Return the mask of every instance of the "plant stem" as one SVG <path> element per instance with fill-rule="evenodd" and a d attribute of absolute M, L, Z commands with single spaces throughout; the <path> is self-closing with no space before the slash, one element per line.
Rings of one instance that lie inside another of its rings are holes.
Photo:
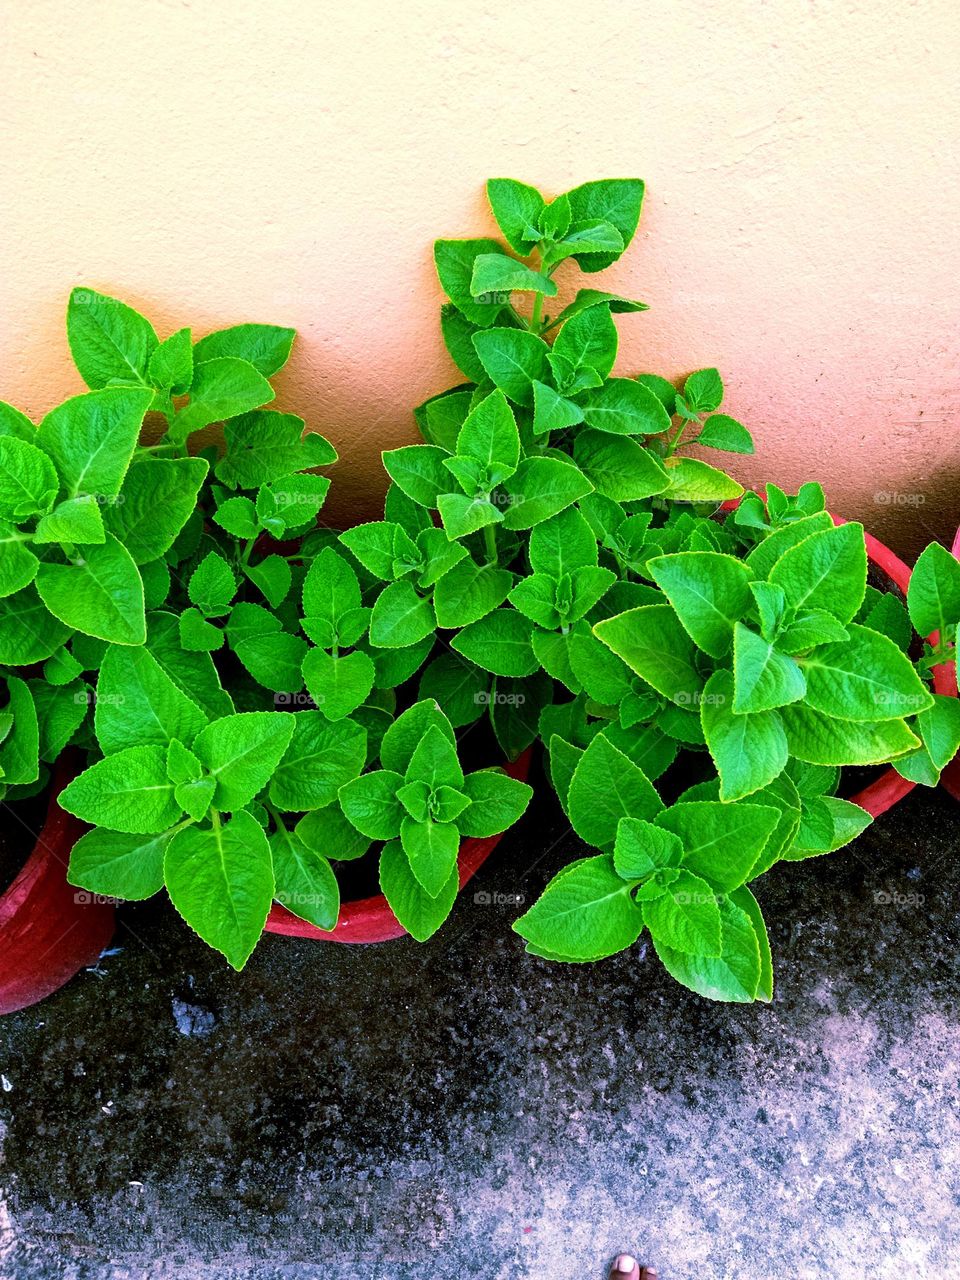
<path fill-rule="evenodd" d="M 495 532 L 493 525 L 486 525 L 484 528 L 484 539 L 487 558 L 489 564 L 495 564 L 497 560 L 497 553 Z"/>

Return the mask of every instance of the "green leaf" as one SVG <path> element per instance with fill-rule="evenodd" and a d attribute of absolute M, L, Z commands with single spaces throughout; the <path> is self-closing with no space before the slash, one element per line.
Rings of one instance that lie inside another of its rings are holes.
<path fill-rule="evenodd" d="M 338 801 L 305 814 L 295 828 L 298 837 L 310 848 L 327 858 L 341 860 L 356 860 L 368 851 L 371 841 L 358 832 L 346 818 Z"/>
<path fill-rule="evenodd" d="M 257 494 L 256 509 L 259 522 L 274 539 L 282 539 L 310 530 L 324 502 L 331 483 L 329 478 L 310 474 L 295 474 L 272 481 L 261 487 Z"/>
<path fill-rule="evenodd" d="M 234 812 L 243 808 L 259 793 L 272 777 L 292 738 L 296 721 L 291 714 L 279 712 L 249 712 L 226 716 L 207 725 L 192 743 L 192 750 L 218 783 L 214 802 L 217 809 Z"/>
<path fill-rule="evenodd" d="M 32 541 L 39 544 L 62 543 L 87 545 L 105 543 L 105 527 L 99 504 L 93 495 L 84 495 L 63 501 L 38 521 Z M 113 508 L 108 506 L 108 515 Z"/>
<path fill-rule="evenodd" d="M 866 587 L 867 557 L 862 524 L 848 523 L 812 535 L 785 552 L 770 571 L 769 581 L 783 589 L 788 605 L 798 610 L 817 608 L 830 612 L 843 624 L 849 623 L 860 608 Z"/>
<path fill-rule="evenodd" d="M 563 959 L 584 961 L 601 959 L 628 948 L 637 940 L 643 928 L 643 913 L 631 898 L 631 886 L 616 875 L 610 856 L 603 855 L 584 859 L 559 873 L 547 886 L 540 898 L 512 927 L 538 950 L 546 950 Z"/>
<path fill-rule="evenodd" d="M 468 774 L 464 780 L 463 791 L 471 802 L 457 824 L 463 836 L 484 838 L 499 834 L 513 825 L 525 811 L 534 791 L 530 786 L 495 769 L 489 769 Z"/>
<path fill-rule="evenodd" d="M 37 428 L 29 418 L 19 410 L 6 402 L 0 401 L 0 436 L 13 436 L 29 443 L 36 443 Z"/>
<path fill-rule="evenodd" d="M 129 834 L 151 834 L 164 831 L 179 819 L 182 811 L 173 796 L 173 786 L 166 774 L 166 749 L 157 744 L 130 747 L 110 755 L 90 766 L 67 786 L 59 797 L 59 805 L 84 821 Z"/>
<path fill-rule="evenodd" d="M 0 596 L 0 664 L 22 666 L 45 660 L 58 649 L 70 635 L 70 629 L 53 616 L 39 598 L 34 586 L 30 585 L 7 596 Z"/>
<path fill-rule="evenodd" d="M 135 463 L 126 474 L 117 502 L 108 505 L 104 513 L 106 528 L 121 541 L 137 564 L 143 564 L 164 555 L 170 548 L 196 506 L 199 493 L 208 471 L 208 463 L 200 458 L 154 459 Z"/>
<path fill-rule="evenodd" d="M 19 534 L 13 527 L 0 522 L 0 597 L 8 597 L 28 586 L 36 576 L 39 566 L 38 558 L 24 546 Z"/>
<path fill-rule="evenodd" d="M 788 759 L 787 739 L 781 720 L 776 711 L 764 711 L 752 714 L 734 714 L 734 677 L 728 670 L 717 670 L 708 680 L 701 698 L 700 712 L 705 739 L 720 776 L 720 799 L 725 802 L 738 800 L 768 785 L 783 771 Z"/>
<path fill-rule="evenodd" d="M 496 295 L 491 299 L 475 300 L 470 292 L 475 260 L 481 255 L 501 253 L 498 241 L 491 239 L 469 239 L 465 240 L 436 240 L 434 246 L 435 265 L 440 283 L 458 310 L 470 321 L 486 328 L 494 322 L 510 299 Z"/>
<path fill-rule="evenodd" d="M 558 334 L 553 347 L 554 354 L 569 362 L 574 374 L 585 368 L 593 369 L 602 380 L 608 378 L 616 359 L 618 344 L 618 336 L 616 326 L 612 319 L 609 306 L 594 306 L 582 310 L 566 320 Z"/>
<path fill-rule="evenodd" d="M 495 327 L 475 332 L 473 339 L 474 346 L 487 377 L 510 399 L 521 406 L 530 407 L 534 404 L 534 382 L 542 383 L 549 373 L 547 356 L 550 349 L 541 338 L 526 330 Z"/>
<path fill-rule="evenodd" d="M 430 509 L 436 509 L 439 494 L 449 489 L 449 473 L 442 465 L 443 460 L 450 456 L 446 450 L 432 445 L 413 445 L 385 452 L 382 456 L 384 466 L 394 483 L 415 502 Z"/>
<path fill-rule="evenodd" d="M 366 653 L 357 651 L 341 656 L 334 656 L 317 647 L 308 651 L 303 660 L 302 669 L 306 686 L 323 717 L 334 722 L 342 721 L 367 699 L 375 682 L 375 665 Z"/>
<path fill-rule="evenodd" d="M 235 496 L 219 503 L 213 518 L 215 522 L 238 539 L 248 540 L 256 536 L 258 529 L 258 520 L 255 506 L 252 500 L 244 496 Z"/>
<path fill-rule="evenodd" d="M 412 570 L 420 564 L 420 558 L 417 546 L 398 523 L 386 521 L 377 521 L 358 525 L 342 533 L 339 539 L 365 568 L 381 579 L 390 581 L 398 576 L 397 566 L 408 566 Z"/>
<path fill-rule="evenodd" d="M 930 543 L 919 556 L 910 578 L 907 596 L 907 602 L 910 619 L 916 631 L 924 637 L 937 631 L 944 640 L 949 633 L 949 628 L 960 622 L 960 565 L 948 551 L 938 543 Z"/>
<path fill-rule="evenodd" d="M 435 701 L 425 698 L 411 706 L 396 719 L 387 731 L 381 743 L 380 756 L 384 769 L 405 775 L 417 746 L 432 726 L 438 727 L 447 737 L 451 744 L 455 744 L 455 735 L 451 725 Z"/>
<path fill-rule="evenodd" d="M 668 429 L 671 421 L 659 399 L 646 387 L 632 379 L 610 378 L 600 387 L 586 393 L 581 400 L 585 420 L 588 425 L 604 432 L 620 435 L 657 434 Z"/>
<path fill-rule="evenodd" d="M 937 694 L 934 698 L 933 706 L 922 711 L 916 721 L 924 746 L 935 768 L 942 769 L 956 754 L 960 746 L 960 702 L 955 698 Z"/>
<path fill-rule="evenodd" d="M 682 868 L 663 895 L 643 903 L 643 919 L 655 941 L 681 953 L 704 957 L 719 957 L 721 953 L 721 918 L 717 896 L 706 881 Z"/>
<path fill-rule="evenodd" d="M 230 646 L 247 670 L 259 684 L 279 694 L 297 693 L 303 686 L 302 667 L 308 648 L 303 638 L 282 631 L 280 619 L 261 607 L 250 603 L 242 603 L 234 607 L 227 624 L 227 634 Z"/>
<path fill-rule="evenodd" d="M 649 573 L 667 597 L 685 628 L 698 647 L 714 658 L 724 657 L 732 647 L 734 625 L 745 613 L 750 605 L 749 572 L 739 560 L 732 556 L 709 552 L 687 552 L 656 558 L 648 562 Z"/>
<path fill-rule="evenodd" d="M 68 498 L 90 493 L 100 501 L 116 499 L 137 442 L 143 419 L 153 400 L 152 390 L 114 387 L 91 392 L 68 399 L 45 416 L 38 429 L 37 442 L 54 463 Z"/>
<path fill-rule="evenodd" d="M 289 594 L 292 584 L 292 572 L 289 561 L 283 557 L 273 554 L 255 564 L 243 565 L 243 571 L 248 579 L 257 587 L 272 608 L 277 609 Z"/>
<path fill-rule="evenodd" d="M 454 727 L 461 727 L 474 722 L 482 715 L 489 701 L 489 675 L 451 651 L 436 657 L 425 669 L 420 680 L 418 694 L 419 699 L 430 699 L 444 706 L 445 713 Z"/>
<path fill-rule="evenodd" d="M 202 360 L 195 364 L 188 405 L 179 410 L 168 435 L 172 442 L 183 442 L 190 434 L 212 423 L 243 414 L 274 399 L 275 393 L 267 379 L 247 360 L 233 357 L 219 356 Z"/>
<path fill-rule="evenodd" d="M 720 502 L 739 497 L 743 492 L 742 486 L 727 474 L 698 459 L 674 456 L 665 461 L 670 484 L 666 493 L 668 498 L 674 501 L 693 502 Z"/>
<path fill-rule="evenodd" d="M 816 646 L 849 639 L 849 633 L 833 615 L 821 609 L 814 609 L 795 615 L 789 625 L 785 626 L 777 637 L 777 644 L 781 651 L 791 654 L 800 654 Z M 770 587 L 770 584 L 754 584 L 768 586 L 771 590 L 780 591 L 780 588 Z"/>
<path fill-rule="evenodd" d="M 933 706 L 933 699 L 916 673 L 913 665 L 892 640 L 868 628 L 851 623 L 847 625 L 851 639 L 817 647 L 801 660 L 807 686 L 806 703 L 809 707 L 843 719 L 858 721 L 895 720 L 924 711 Z"/>
<path fill-rule="evenodd" d="M 750 1003 L 760 994 L 763 975 L 760 944 L 750 916 L 731 900 L 721 898 L 718 903 L 720 911 L 722 932 L 720 957 L 710 957 L 684 954 L 654 939 L 654 945 L 658 955 L 667 970 L 677 981 L 707 999 L 739 1003 Z"/>
<path fill-rule="evenodd" d="M 116 832 L 100 828 L 83 835 L 72 847 L 67 875 L 68 883 L 84 888 L 95 894 L 135 901 L 148 899 L 163 887 L 163 865 L 165 852 L 170 839 L 170 832 L 163 832 L 157 835 L 139 835 Z"/>
<path fill-rule="evenodd" d="M 386 768 L 364 774 L 343 786 L 339 792 L 340 803 L 347 818 L 360 832 L 373 840 L 389 840 L 399 835 L 404 811 L 396 794 L 405 781 L 401 774 Z"/>
<path fill-rule="evenodd" d="M 329 465 L 338 459 L 336 452 L 327 440 L 318 433 L 310 431 L 304 434 L 304 420 L 294 415 L 268 410 L 253 410 L 227 422 L 224 427 L 226 454 L 215 466 L 216 477 L 227 487 L 250 490 L 308 468 Z"/>
<path fill-rule="evenodd" d="M 529 619 L 514 609 L 505 607 L 496 609 L 479 620 L 464 627 L 451 642 L 451 647 L 481 668 L 501 676 L 519 677 L 531 674 L 540 666 L 531 646 L 531 636 L 533 625 Z"/>
<path fill-rule="evenodd" d="M 652 820 L 662 808 L 662 801 L 642 770 L 600 734 L 588 746 L 573 775 L 568 794 L 568 804 L 570 819 L 575 831 L 588 843 L 600 848 L 613 848 L 619 822 L 624 816 Z"/>
<path fill-rule="evenodd" d="M 438 500 L 438 507 L 444 529 L 450 539 L 463 538 L 491 524 L 502 523 L 504 514 L 488 500 L 470 498 L 462 494 L 442 494 Z"/>
<path fill-rule="evenodd" d="M 575 299 L 555 318 L 550 327 L 561 324 L 583 311 L 599 305 L 607 305 L 612 313 L 638 312 L 649 309 L 646 303 L 626 299 L 619 295 L 593 289 L 582 289 L 577 292 Z"/>
<path fill-rule="evenodd" d="M 145 382 L 149 361 L 158 344 L 158 338 L 151 324 L 142 315 L 118 300 L 89 289 L 76 288 L 71 291 L 67 312 L 67 336 L 74 362 L 84 381 L 91 388 L 104 388 L 113 378 Z"/>
<path fill-rule="evenodd" d="M 426 783 L 432 792 L 441 787 L 462 788 L 464 781 L 455 746 L 443 730 L 434 724 L 429 727 L 414 750 L 405 774 L 406 781 L 421 781 Z"/>
<path fill-rule="evenodd" d="M 404 816 L 401 823 L 401 843 L 415 878 L 430 896 L 439 896 L 456 868 L 459 845 L 459 833 L 455 824 L 431 821 L 418 822 L 408 816 Z"/>
<path fill-rule="evenodd" d="M 655 820 L 657 825 L 677 835 L 684 846 L 683 866 L 703 878 L 722 892 L 729 892 L 745 882 L 779 820 L 780 814 L 778 808 L 746 802 L 726 803 L 706 801 L 679 802 L 660 813 Z"/>
<path fill-rule="evenodd" d="M 9 700 L 3 712 L 4 726 L 4 735 L 0 744 L 0 774 L 4 785 L 24 785 L 36 782 L 40 775 L 40 732 L 37 709 L 30 686 L 23 680 L 14 676 L 7 676 L 6 681 Z"/>
<path fill-rule="evenodd" d="M 68 626 L 116 644 L 143 644 L 146 638 L 143 587 L 141 578 L 133 559 L 121 543 L 109 533 L 103 546 L 91 545 L 84 548 L 82 556 L 67 565 L 44 563 L 40 565 L 36 581 L 37 590 L 48 610 Z"/>
<path fill-rule="evenodd" d="M 793 659 L 776 651 L 769 643 L 739 621 L 735 626 L 734 645 L 734 693 L 733 710 L 735 714 L 758 713 L 795 703 L 806 694 L 806 682 L 803 671 Z"/>
<path fill-rule="evenodd" d="M 534 291 L 549 297 L 556 296 L 558 286 L 548 277 L 500 252 L 479 254 L 474 260 L 469 292 L 475 300 L 491 295 L 501 295 L 516 291 Z"/>
<path fill-rule="evenodd" d="M 183 394 L 189 389 L 193 376 L 193 361 L 192 334 L 190 328 L 181 328 L 158 345 L 150 357 L 147 370 L 147 380 L 155 387 L 177 395 Z"/>
<path fill-rule="evenodd" d="M 222 357 L 235 357 L 250 363 L 265 377 L 270 377 L 281 369 L 289 357 L 296 330 L 272 325 L 246 323 L 216 331 L 200 339 L 194 346 L 194 359 L 199 363 Z"/>
<path fill-rule="evenodd" d="M 306 845 L 297 834 L 283 827 L 269 837 L 275 883 L 274 899 L 295 915 L 324 930 L 332 930 L 336 925 L 339 914 L 340 898 L 339 885 L 327 859 Z"/>
<path fill-rule="evenodd" d="M 190 600 L 208 617 L 222 616 L 228 613 L 237 589 L 237 580 L 231 568 L 217 552 L 210 551 L 191 575 L 188 590 Z"/>
<path fill-rule="evenodd" d="M 830 796 L 803 799 L 801 823 L 793 844 L 781 855 L 784 861 L 795 861 L 836 851 L 860 835 L 873 820 L 872 815 L 856 804 Z"/>
<path fill-rule="evenodd" d="M 562 396 L 545 382 L 534 380 L 533 385 L 534 416 L 532 427 L 534 434 L 538 436 L 547 435 L 554 431 L 559 431 L 583 421 L 583 412 L 580 406 L 573 401 Z"/>
<path fill-rule="evenodd" d="M 655 455 L 634 440 L 587 429 L 578 432 L 574 440 L 573 456 L 577 465 L 594 487 L 602 494 L 619 502 L 641 499 L 664 491 L 669 483 L 667 472 Z"/>
<path fill-rule="evenodd" d="M 758 942 L 761 969 L 756 998 L 768 1002 L 772 1001 L 774 984 L 770 945 L 765 924 L 759 904 L 749 888 L 742 886 L 729 895 L 731 904 L 741 910 L 749 918 Z"/>
<path fill-rule="evenodd" d="M 358 578 L 350 564 L 332 547 L 327 546 L 311 562 L 303 583 L 302 599 L 305 618 L 312 626 L 325 628 L 331 645 L 337 643 L 348 645 L 357 642 L 357 612 L 361 607 L 361 593 Z"/>
<path fill-rule="evenodd" d="M 193 652 L 211 652 L 221 647 L 225 638 L 223 632 L 217 627 L 204 619 L 197 608 L 188 608 L 179 616 L 179 642 L 183 649 Z"/>
<path fill-rule="evenodd" d="M 520 255 L 529 254 L 531 246 L 529 242 L 539 240 L 538 223 L 545 206 L 544 199 L 536 189 L 513 179 L 495 178 L 487 181 L 487 193 L 491 208 L 499 226 L 511 248 Z"/>
<path fill-rule="evenodd" d="M 675 868 L 679 866 L 683 853 L 682 843 L 676 835 L 642 819 L 624 816 L 618 824 L 614 850 L 614 864 L 618 875 L 629 881 L 641 880 L 653 875 L 662 868 Z"/>
<path fill-rule="evenodd" d="M 424 942 L 434 934 L 452 910 L 459 887 L 459 877 L 455 866 L 436 897 L 427 893 L 412 872 L 409 861 L 400 841 L 394 840 L 385 845 L 380 857 L 379 879 L 382 891 L 399 922 L 417 941 Z"/>
<path fill-rule="evenodd" d="M 149 614 L 147 621 L 147 645 L 152 655 L 176 686 L 195 702 L 212 718 L 228 714 L 234 709 L 231 700 L 221 686 L 217 672 L 209 655 L 205 652 L 193 653 L 184 651 L 180 645 L 177 615 L 163 611 Z"/>
<path fill-rule="evenodd" d="M 458 563 L 439 579 L 434 590 L 437 625 L 443 629 L 462 628 L 484 617 L 503 603 L 512 587 L 513 574 L 494 565 L 479 566 L 472 558 L 466 558 Z"/>
<path fill-rule="evenodd" d="M 716 368 L 708 368 L 693 373 L 685 380 L 683 396 L 687 406 L 694 414 L 711 413 L 718 408 L 722 401 L 724 389 L 722 380 Z"/>
<path fill-rule="evenodd" d="M 557 514 L 593 490 L 592 484 L 577 467 L 556 457 L 529 457 L 520 462 L 515 474 L 502 484 L 506 499 L 503 524 L 505 528 L 513 530 L 528 529 Z"/>
<path fill-rule="evenodd" d="M 682 705 L 692 705 L 703 686 L 703 679 L 695 665 L 695 647 L 672 607 L 665 604 L 640 607 L 599 623 L 594 628 L 594 634 L 650 685 L 670 700 Z"/>
<path fill-rule="evenodd" d="M 0 435 L 0 516 L 20 523 L 32 516 L 48 511 L 55 501 L 59 485 L 57 474 L 53 464 L 42 449 L 12 435 Z"/>
<path fill-rule="evenodd" d="M 84 719 L 91 695 L 89 689 L 79 680 L 57 686 L 38 680 L 29 682 L 29 686 L 35 708 L 38 734 L 38 755 L 41 760 L 54 763 L 73 737 Z"/>
<path fill-rule="evenodd" d="M 164 878 L 173 906 L 206 943 L 221 952 L 236 970 L 242 969 L 257 943 L 268 915 L 275 887 L 270 848 L 265 834 L 253 815 L 239 811 L 226 824 L 209 829 L 188 827 L 175 834 L 167 848 L 164 863 Z"/>
<path fill-rule="evenodd" d="M 177 687 L 146 647 L 110 645 L 103 660 L 98 681 L 95 715 L 95 732 L 102 751 L 108 755 L 135 745 L 159 745 L 166 747 L 173 738 L 189 744 L 208 722 L 208 718 L 198 705 Z"/>
<path fill-rule="evenodd" d="M 748 430 L 740 423 L 731 417 L 723 414 L 715 414 L 708 417 L 696 439 L 698 445 L 740 454 L 751 455 L 755 452 L 753 440 Z"/>
<path fill-rule="evenodd" d="M 786 525 L 769 534 L 748 554 L 746 563 L 757 578 L 766 578 L 777 561 L 790 549 L 814 534 L 834 528 L 832 519 L 827 512 L 820 512 Z"/>
<path fill-rule="evenodd" d="M 372 644 L 384 648 L 397 648 L 410 646 L 423 639 L 436 629 L 436 621 L 431 600 L 419 596 L 410 582 L 402 581 L 389 584 L 377 598 L 370 621 L 370 639 Z"/>
<path fill-rule="evenodd" d="M 492 485 L 512 474 L 518 464 L 520 448 L 519 436 L 514 415 L 502 391 L 496 390 L 486 397 L 467 415 L 457 439 L 457 451 L 459 456 L 473 459 L 488 470 Z"/>
<path fill-rule="evenodd" d="M 531 566 L 535 572 L 545 574 L 557 580 L 586 566 L 596 566 L 598 562 L 597 540 L 583 515 L 577 509 L 569 508 L 538 525 L 531 534 L 529 544 L 529 556 Z"/>
<path fill-rule="evenodd" d="M 359 775 L 366 761 L 366 732 L 349 719 L 331 723 L 317 711 L 302 711 L 294 714 L 293 734 L 270 783 L 270 800 L 281 809 L 294 812 L 323 808 L 335 803 L 340 787 Z"/>
<path fill-rule="evenodd" d="M 620 234 L 624 249 L 630 244 L 639 222 L 644 193 L 644 183 L 637 179 L 607 179 L 585 183 L 567 193 L 573 220 L 579 222 L 602 221 L 612 224 Z M 586 253 L 576 258 L 581 270 L 588 273 L 600 271 L 613 263 L 624 250 L 607 253 Z"/>
<path fill-rule="evenodd" d="M 451 357 L 456 365 L 471 382 L 478 383 L 484 379 L 484 370 L 473 345 L 472 338 L 479 328 L 453 305 L 448 303 L 441 306 L 441 329 L 444 342 Z"/>
<path fill-rule="evenodd" d="M 902 719 L 867 723 L 837 719 L 814 709 L 797 703 L 782 708 L 780 713 L 786 732 L 790 754 L 812 764 L 827 765 L 885 764 L 922 744 Z"/>

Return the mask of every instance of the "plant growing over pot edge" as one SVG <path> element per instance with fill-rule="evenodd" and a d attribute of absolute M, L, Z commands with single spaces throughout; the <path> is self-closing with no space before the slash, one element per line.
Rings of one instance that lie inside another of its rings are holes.
<path fill-rule="evenodd" d="M 440 315 L 446 346 L 469 382 L 426 402 L 416 413 L 426 442 L 384 454 L 388 473 L 412 501 L 432 511 L 468 554 L 432 592 L 440 624 L 461 628 L 450 644 L 475 667 L 516 683 L 552 676 L 563 700 L 542 707 L 538 731 L 550 750 L 551 778 L 578 834 L 604 852 L 562 871 L 517 926 L 535 953 L 566 960 L 594 960 L 630 945 L 646 927 L 673 976 L 706 995 L 740 1001 L 771 995 L 772 981 L 766 932 L 748 884 L 775 863 L 835 851 L 862 830 L 870 816 L 835 795 L 841 765 L 898 760 L 905 776 L 929 783 L 960 743 L 960 707 L 929 693 L 906 653 L 913 637 L 906 612 L 895 598 L 867 587 L 867 557 L 861 525 L 834 526 L 818 484 L 805 485 L 794 499 L 769 485 L 766 500 L 750 494 L 723 524 L 712 518 L 717 503 L 742 492 L 726 474 L 684 453 L 691 443 L 751 453 L 747 429 L 720 412 L 724 385 L 715 369 L 691 374 L 680 391 L 658 376 L 610 377 L 618 344 L 612 312 L 644 309 L 620 296 L 585 289 L 553 319 L 543 313 L 558 265 L 572 258 L 588 272 L 609 265 L 628 244 L 639 218 L 643 184 L 630 180 L 590 183 L 549 203 L 526 185 L 500 178 L 487 185 L 493 212 L 515 257 L 493 240 L 438 241 L 437 271 L 450 299 Z M 700 752 L 718 773 L 666 808 L 655 787 L 680 752 Z M 513 306 L 518 291 L 533 295 L 528 315 Z"/>
<path fill-rule="evenodd" d="M 239 969 L 255 945 L 274 897 L 317 927 L 330 930 L 337 921 L 340 891 L 329 859 L 357 859 L 376 838 L 389 841 L 379 857 L 384 889 L 402 922 L 417 937 L 429 937 L 452 907 L 460 835 L 490 837 L 511 824 L 527 805 L 530 788 L 496 770 L 462 772 L 449 720 L 426 698 L 397 717 L 396 687 L 407 681 L 434 647 L 434 624 L 409 615 L 380 578 L 367 573 L 331 530 L 315 530 L 330 479 L 307 470 L 335 460 L 333 448 L 294 416 L 257 408 L 274 395 L 267 379 L 287 358 L 294 333 L 268 326 L 241 325 L 193 342 L 185 329 L 160 343 L 148 321 L 126 305 L 89 290 L 77 290 L 67 311 L 71 350 L 92 391 L 70 403 L 110 474 L 115 553 L 127 576 L 98 574 L 84 537 L 63 550 L 68 569 L 111 588 L 105 625 L 104 591 L 93 602 L 75 582 L 48 605 L 77 676 L 96 671 L 96 705 L 88 744 L 94 762 L 64 790 L 62 805 L 95 827 L 74 847 L 69 879 L 94 892 L 131 900 L 150 896 L 164 886 L 187 921 Z M 447 537 L 437 530 L 418 539 L 409 571 L 442 574 Z M 223 418 L 225 448 L 186 456 L 192 434 Z M 132 405 L 120 448 L 104 421 L 120 396 Z M 166 425 L 148 444 L 139 440 L 146 408 L 161 412 Z M 76 496 L 96 509 L 103 493 L 89 494 L 80 484 Z M 383 783 L 402 775 L 398 796 L 385 795 Z M 79 654 L 69 626 L 86 626 Z M 340 805 L 337 792 L 349 782 L 346 811 Z"/>

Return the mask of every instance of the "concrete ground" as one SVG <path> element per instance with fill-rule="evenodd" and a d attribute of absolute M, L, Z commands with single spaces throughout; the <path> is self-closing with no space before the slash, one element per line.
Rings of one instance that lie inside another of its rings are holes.
<path fill-rule="evenodd" d="M 560 967 L 526 957 L 508 926 L 517 908 L 474 903 L 474 890 L 533 897 L 551 872 L 580 851 L 553 808 L 543 801 L 502 844 L 441 935 L 422 948 L 407 940 L 364 949 L 266 937 L 242 976 L 229 971 L 160 903 L 124 909 L 115 954 L 42 1005 L 0 1020 L 2 1174 L 0 1278 L 272 1280 L 518 1280 L 601 1280 L 610 1256 L 624 1249 L 659 1267 L 663 1280 L 853 1280 L 960 1276 L 960 1039 L 957 971 L 960 810 L 944 796 L 917 792 L 840 856 L 778 869 L 761 888 L 775 951 L 778 991 L 773 1007 L 712 1006 L 675 986 L 644 947 L 596 966 Z"/>

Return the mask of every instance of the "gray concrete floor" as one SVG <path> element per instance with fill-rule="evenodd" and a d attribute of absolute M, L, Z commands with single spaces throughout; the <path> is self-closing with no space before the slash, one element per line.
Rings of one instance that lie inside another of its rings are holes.
<path fill-rule="evenodd" d="M 423 948 L 406 940 L 366 949 L 265 938 L 243 976 L 227 971 L 161 903 L 125 909 L 116 954 L 39 1007 L 0 1020 L 1 1277 L 142 1280 L 165 1277 L 432 1280 L 469 1276 L 489 1280 L 600 1280 L 610 1256 L 626 1248 L 659 1267 L 663 1280 L 950 1277 L 960 1275 L 960 1040 L 957 973 L 960 812 L 945 796 L 917 793 L 866 833 L 851 852 L 774 872 L 762 889 L 776 955 L 778 990 L 773 1007 L 711 1006 L 673 985 L 643 946 L 601 965 L 563 968 L 525 957 L 509 926 L 516 908 L 477 905 L 468 890 L 444 933 Z M 546 802 L 503 842 L 474 888 L 532 898 L 550 873 L 580 850 Z"/>

